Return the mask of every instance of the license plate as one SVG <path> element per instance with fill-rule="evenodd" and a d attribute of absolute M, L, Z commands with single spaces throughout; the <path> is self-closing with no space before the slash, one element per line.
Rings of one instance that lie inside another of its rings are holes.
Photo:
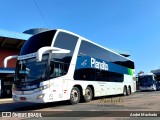
<path fill-rule="evenodd" d="M 26 97 L 20 97 L 21 102 L 22 101 L 26 101 Z"/>

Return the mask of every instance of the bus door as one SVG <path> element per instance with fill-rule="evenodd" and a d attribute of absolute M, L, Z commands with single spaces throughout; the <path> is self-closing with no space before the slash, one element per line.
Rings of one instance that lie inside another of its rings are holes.
<path fill-rule="evenodd" d="M 60 78 L 64 73 L 64 63 L 55 61 L 51 61 L 50 68 L 50 80 L 52 78 L 56 80 L 53 80 L 54 84 L 54 88 L 52 87 L 51 89 L 57 93 L 56 96 L 57 94 L 56 98 L 57 97 L 60 99 L 64 98 L 63 97 L 63 93 L 62 89 L 63 91 L 62 78 Z"/>

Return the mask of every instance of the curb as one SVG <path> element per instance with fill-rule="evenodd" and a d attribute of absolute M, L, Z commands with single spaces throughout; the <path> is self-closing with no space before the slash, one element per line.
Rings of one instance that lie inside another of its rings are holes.
<path fill-rule="evenodd" d="M 5 98 L 7 99 L 2 98 L 2 100 L 0 97 L 0 102 L 2 102 L 13 101 L 13 99 L 11 98 Z"/>

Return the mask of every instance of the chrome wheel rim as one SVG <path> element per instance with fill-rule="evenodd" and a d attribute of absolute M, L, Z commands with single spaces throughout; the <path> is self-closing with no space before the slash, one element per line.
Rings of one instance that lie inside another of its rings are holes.
<path fill-rule="evenodd" d="M 79 97 L 79 95 L 77 91 L 76 90 L 72 90 L 71 94 L 71 98 L 73 101 L 77 101 Z"/>
<path fill-rule="evenodd" d="M 86 89 L 85 93 L 85 97 L 88 99 L 92 98 L 91 97 L 91 91 L 88 89 Z"/>

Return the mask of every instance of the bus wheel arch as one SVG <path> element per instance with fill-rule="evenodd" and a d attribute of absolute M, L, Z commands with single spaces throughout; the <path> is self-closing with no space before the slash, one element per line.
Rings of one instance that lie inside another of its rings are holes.
<path fill-rule="evenodd" d="M 70 104 L 75 104 L 79 103 L 79 102 L 81 98 L 82 93 L 82 89 L 80 85 L 77 85 L 73 86 L 73 87 L 70 93 L 70 101 L 69 99 Z"/>
<path fill-rule="evenodd" d="M 86 102 L 90 102 L 94 96 L 94 87 L 92 85 L 88 85 L 85 90 L 85 95 L 83 97 L 83 101 Z"/>

